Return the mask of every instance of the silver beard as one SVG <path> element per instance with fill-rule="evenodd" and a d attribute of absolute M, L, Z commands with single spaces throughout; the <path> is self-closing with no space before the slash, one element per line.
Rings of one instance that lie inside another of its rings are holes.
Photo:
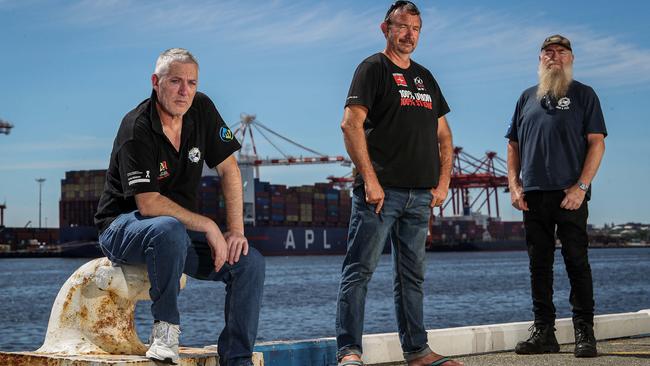
<path fill-rule="evenodd" d="M 540 62 L 538 69 L 538 73 L 539 83 L 537 91 L 537 98 L 541 100 L 544 95 L 548 95 L 557 100 L 566 96 L 569 86 L 572 81 L 572 64 L 566 65 L 561 69 L 549 69 Z"/>

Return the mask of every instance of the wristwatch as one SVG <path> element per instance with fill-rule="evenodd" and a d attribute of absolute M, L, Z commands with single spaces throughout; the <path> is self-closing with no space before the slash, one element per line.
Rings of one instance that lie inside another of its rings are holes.
<path fill-rule="evenodd" d="M 590 186 L 580 181 L 578 181 L 578 187 L 582 190 L 586 192 L 588 191 L 589 187 Z"/>

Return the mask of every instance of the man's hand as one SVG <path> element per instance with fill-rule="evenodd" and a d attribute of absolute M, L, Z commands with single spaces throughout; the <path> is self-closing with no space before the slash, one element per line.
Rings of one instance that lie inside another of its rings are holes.
<path fill-rule="evenodd" d="M 586 192 L 580 189 L 578 185 L 576 184 L 567 189 L 564 190 L 565 196 L 561 203 L 560 207 L 568 210 L 577 210 L 582 204 L 585 198 Z"/>
<path fill-rule="evenodd" d="M 430 189 L 433 197 L 431 202 L 430 205 L 431 208 L 436 207 L 442 206 L 446 198 L 448 193 L 448 189 L 444 189 L 444 188 L 439 186 L 435 188 Z"/>
<path fill-rule="evenodd" d="M 384 190 L 376 179 L 370 179 L 364 183 L 365 195 L 365 199 L 368 204 L 372 204 L 376 205 L 375 211 L 376 215 L 380 213 L 383 206 L 385 195 Z"/>
<path fill-rule="evenodd" d="M 209 245 L 211 249 L 214 263 L 214 267 L 216 272 L 220 271 L 227 259 L 228 251 L 228 245 L 221 232 L 215 223 L 210 229 L 206 231 L 206 238 Z"/>
<path fill-rule="evenodd" d="M 525 199 L 525 195 L 521 186 L 510 187 L 511 200 L 512 206 L 519 210 L 525 211 L 529 210 L 527 203 Z"/>
<path fill-rule="evenodd" d="M 228 247 L 228 262 L 231 266 L 239 261 L 241 255 L 248 255 L 249 245 L 247 239 L 242 233 L 233 231 L 229 231 L 223 234 Z"/>

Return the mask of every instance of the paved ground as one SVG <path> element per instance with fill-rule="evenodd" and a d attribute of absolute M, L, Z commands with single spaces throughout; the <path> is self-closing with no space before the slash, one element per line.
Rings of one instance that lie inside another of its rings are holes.
<path fill-rule="evenodd" d="M 466 366 L 517 366 L 521 365 L 530 366 L 550 366 L 579 365 L 592 366 L 609 365 L 650 366 L 650 336 L 629 338 L 598 342 L 599 358 L 580 359 L 573 357 L 573 344 L 563 345 L 560 352 L 556 354 L 536 355 L 517 355 L 513 352 L 504 352 L 458 357 L 456 359 L 464 362 Z M 395 365 L 407 365 L 401 362 L 396 364 L 385 364 L 382 366 Z"/>

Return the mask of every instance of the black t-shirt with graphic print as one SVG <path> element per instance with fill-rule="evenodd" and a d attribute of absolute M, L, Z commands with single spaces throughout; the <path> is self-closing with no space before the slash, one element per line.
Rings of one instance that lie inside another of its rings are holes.
<path fill-rule="evenodd" d="M 408 69 L 402 69 L 396 65 L 382 53 L 377 53 L 364 60 L 357 68 L 352 81 L 345 106 L 362 105 L 369 109 L 364 126 L 369 156 L 381 185 L 385 187 L 406 188 L 431 188 L 437 186 L 440 172 L 440 159 L 437 135 L 438 119 L 449 112 L 449 108 L 434 77 L 426 68 L 412 61 Z M 362 176 L 358 174 L 355 181 L 355 186 L 363 185 Z"/>
<path fill-rule="evenodd" d="M 190 211 L 196 211 L 196 199 L 204 162 L 212 169 L 241 147 L 231 131 L 226 125 L 211 100 L 205 94 L 196 93 L 191 107 L 183 117 L 180 150 L 176 150 L 164 134 L 156 107 L 157 93 L 153 91 L 151 97 L 141 103 L 126 115 L 122 121 L 113 145 L 103 193 L 100 199 L 95 217 L 95 223 L 100 232 L 106 229 L 115 218 L 121 214 L 136 210 L 135 194 L 147 192 L 158 192 Z"/>
<path fill-rule="evenodd" d="M 606 126 L 598 97 L 592 88 L 575 80 L 570 84 L 566 97 L 557 100 L 547 97 L 540 99 L 536 97 L 538 85 L 524 91 L 518 101 L 509 128 L 505 137 L 512 141 L 518 142 L 522 183 L 524 192 L 538 190 L 544 191 L 565 189 L 577 183 L 582 171 L 587 152 L 587 135 L 593 133 L 607 135 Z"/>

